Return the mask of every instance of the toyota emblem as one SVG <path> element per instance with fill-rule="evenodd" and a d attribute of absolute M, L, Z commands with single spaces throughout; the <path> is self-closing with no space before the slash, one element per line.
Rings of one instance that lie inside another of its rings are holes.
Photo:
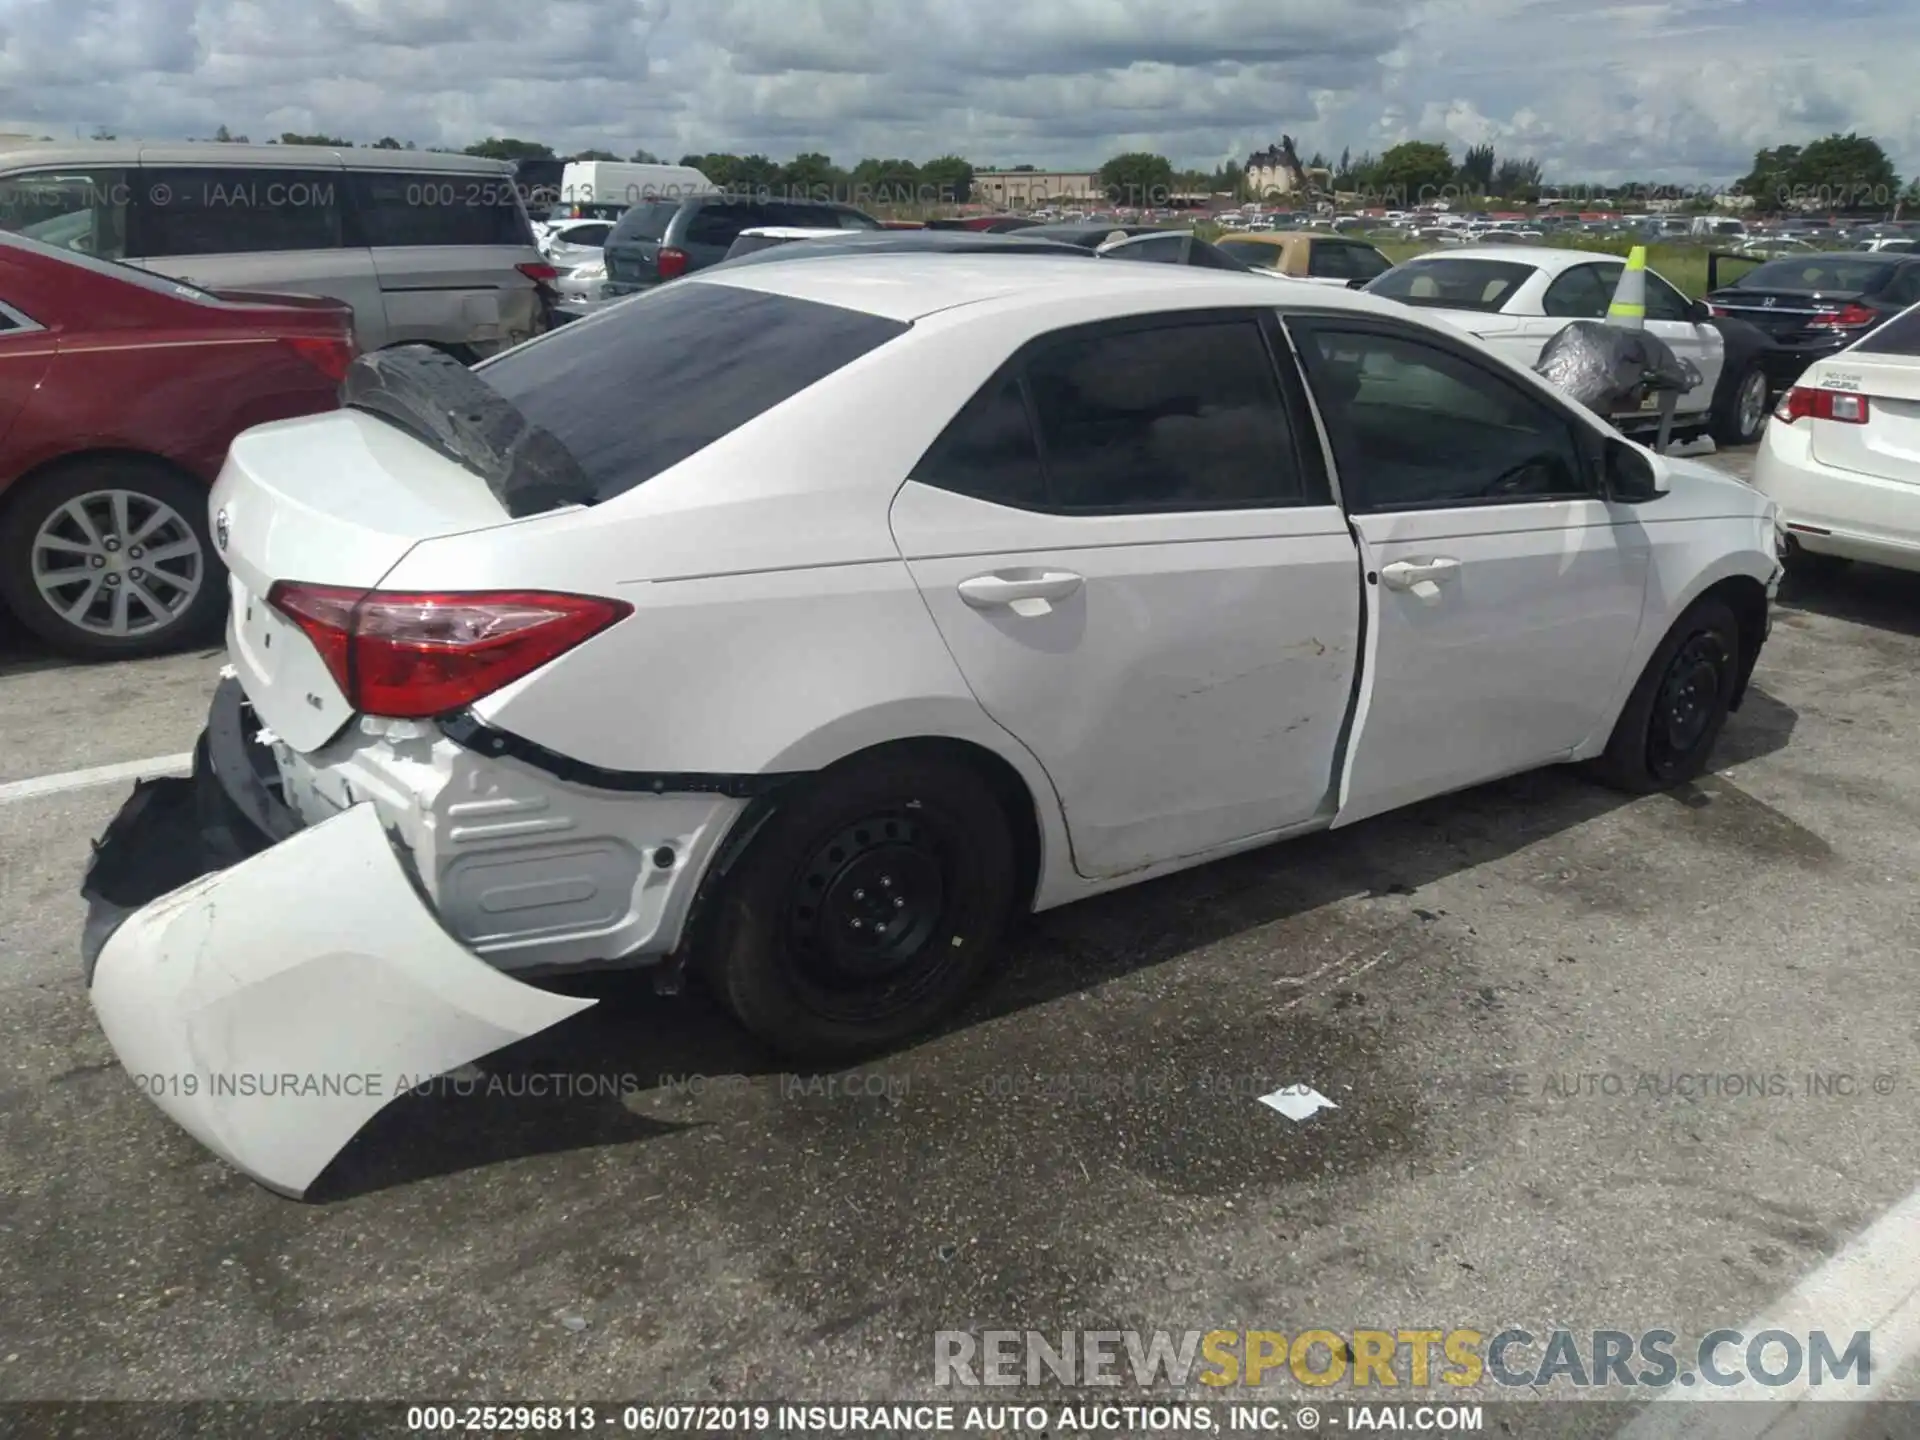
<path fill-rule="evenodd" d="M 217 513 L 215 517 L 215 538 L 217 547 L 223 554 L 228 548 L 230 533 L 230 519 L 228 510 L 223 506 Z"/>

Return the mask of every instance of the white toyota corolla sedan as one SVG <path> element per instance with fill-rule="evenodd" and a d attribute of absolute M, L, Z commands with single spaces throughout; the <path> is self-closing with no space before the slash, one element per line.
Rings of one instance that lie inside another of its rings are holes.
<path fill-rule="evenodd" d="M 1479 343 L 1372 296 L 1184 267 L 1064 264 L 1052 256 L 891 254 L 784 260 L 693 276 L 469 368 L 422 350 L 359 361 L 337 413 L 254 429 L 237 439 L 210 505 L 231 578 L 230 673 L 217 690 L 194 777 L 143 784 L 104 836 L 90 871 L 86 972 L 98 1017 L 130 1076 L 191 1134 L 261 1182 L 297 1194 L 390 1098 L 592 1004 L 539 987 L 539 977 L 603 966 L 694 968 L 748 1029 L 794 1057 L 848 1057 L 900 1042 L 952 1010 L 993 961 L 1010 918 L 1534 767 L 1579 760 L 1630 791 L 1697 776 L 1763 645 L 1778 568 L 1772 504 L 1728 475 L 1644 451 Z"/>
<path fill-rule="evenodd" d="M 1574 320 L 1604 320 L 1626 264 L 1619 257 L 1560 247 L 1502 245 L 1450 250 L 1409 260 L 1368 283 L 1368 291 L 1427 311 L 1477 336 L 1515 362 L 1533 367 L 1552 338 Z M 1677 403 L 1673 435 L 1676 440 L 1710 437 L 1723 446 L 1749 445 L 1758 439 L 1767 418 L 1770 383 L 1764 362 L 1766 336 L 1743 321 L 1714 316 L 1703 303 L 1693 302 L 1651 269 L 1646 274 L 1646 329 L 1701 372 L 1702 382 Z M 1652 399 L 1646 412 L 1614 418 L 1633 434 L 1659 426 Z"/>
<path fill-rule="evenodd" d="M 1841 352 L 1811 365 L 1779 403 L 1755 462 L 1755 485 L 1779 504 L 1784 534 L 1795 553 L 1830 562 L 1864 560 L 1908 570 L 1920 570 L 1920 306 L 1914 306 Z"/>

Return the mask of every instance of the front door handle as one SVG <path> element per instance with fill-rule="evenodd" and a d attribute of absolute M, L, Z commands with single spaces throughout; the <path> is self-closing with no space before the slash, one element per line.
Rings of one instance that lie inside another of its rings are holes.
<path fill-rule="evenodd" d="M 987 573 L 964 580 L 957 587 L 962 600 L 975 609 L 1005 607 L 1020 615 L 1031 617 L 1050 613 L 1053 602 L 1067 598 L 1080 590 L 1085 582 L 1082 576 L 1068 571 L 1023 569 Z"/>
<path fill-rule="evenodd" d="M 1410 591 L 1423 600 L 1430 600 L 1439 594 L 1438 586 L 1452 579 L 1460 568 L 1460 561 L 1449 557 L 1437 557 L 1431 560 L 1395 562 L 1382 567 L 1379 573 L 1382 584 L 1392 589 Z"/>

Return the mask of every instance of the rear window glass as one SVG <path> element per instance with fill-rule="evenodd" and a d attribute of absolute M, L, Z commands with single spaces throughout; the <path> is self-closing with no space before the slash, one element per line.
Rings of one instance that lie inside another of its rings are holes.
<path fill-rule="evenodd" d="M 640 240 L 657 242 L 664 238 L 669 225 L 680 208 L 680 201 L 650 201 L 633 206 L 621 218 L 609 240 L 610 244 Z"/>
<path fill-rule="evenodd" d="M 1854 347 L 1856 352 L 1900 355 L 1905 356 L 1920 356 L 1920 305 L 1902 313 L 1876 330 Z"/>
<path fill-rule="evenodd" d="M 1498 311 L 1535 272 L 1535 267 L 1521 263 L 1484 260 L 1451 259 L 1408 262 L 1381 275 L 1367 286 L 1368 292 L 1411 305 L 1493 313 Z"/>
<path fill-rule="evenodd" d="M 501 174 L 347 172 L 346 181 L 364 242 L 373 247 L 440 246 L 519 246 L 532 244 L 513 180 Z"/>
<path fill-rule="evenodd" d="M 1784 258 L 1766 263 L 1740 277 L 1735 283 L 1735 288 L 1764 290 L 1865 292 L 1877 289 L 1893 271 L 1889 262 L 1829 254 L 1819 256 Z"/>
<path fill-rule="evenodd" d="M 1279 268 L 1282 257 L 1281 247 L 1257 241 L 1227 239 L 1217 242 L 1217 247 L 1226 253 L 1248 264 L 1261 268 Z"/>
<path fill-rule="evenodd" d="M 563 444 L 595 484 L 595 500 L 606 500 L 652 478 L 909 328 L 906 324 L 849 309 L 693 279 L 670 285 L 485 362 L 474 373 Z"/>

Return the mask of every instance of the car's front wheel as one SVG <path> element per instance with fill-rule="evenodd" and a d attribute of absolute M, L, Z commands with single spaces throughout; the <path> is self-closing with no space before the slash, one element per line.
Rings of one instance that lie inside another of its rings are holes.
<path fill-rule="evenodd" d="M 1648 793 L 1682 784 L 1703 773 L 1728 714 L 1739 678 L 1742 658 L 1739 622 L 1729 604 L 1717 597 L 1707 595 L 1682 614 L 1655 651 L 1624 707 L 1605 752 L 1592 763 L 1591 771 L 1601 782 L 1632 793 Z"/>
<path fill-rule="evenodd" d="M 717 919 L 704 965 L 714 993 L 746 1028 L 783 1055 L 806 1061 L 843 1060 L 885 1049 L 930 1026 L 957 1006 L 985 973 L 1006 928 L 1014 897 L 1016 868 L 1009 819 L 990 788 L 965 765 L 904 749 L 854 761 L 822 772 L 781 802 L 716 895 Z"/>
<path fill-rule="evenodd" d="M 207 488 L 154 461 L 118 457 L 81 462 L 35 477 L 8 496 L 0 526 L 0 596 L 23 624 L 63 654 L 90 659 L 128 658 L 159 653 L 213 632 L 225 605 L 224 573 L 207 533 Z"/>
<path fill-rule="evenodd" d="M 1764 370 L 1757 361 L 1748 365 L 1728 387 L 1712 418 L 1711 435 L 1718 447 L 1751 445 L 1759 440 L 1768 416 L 1769 384 Z"/>

